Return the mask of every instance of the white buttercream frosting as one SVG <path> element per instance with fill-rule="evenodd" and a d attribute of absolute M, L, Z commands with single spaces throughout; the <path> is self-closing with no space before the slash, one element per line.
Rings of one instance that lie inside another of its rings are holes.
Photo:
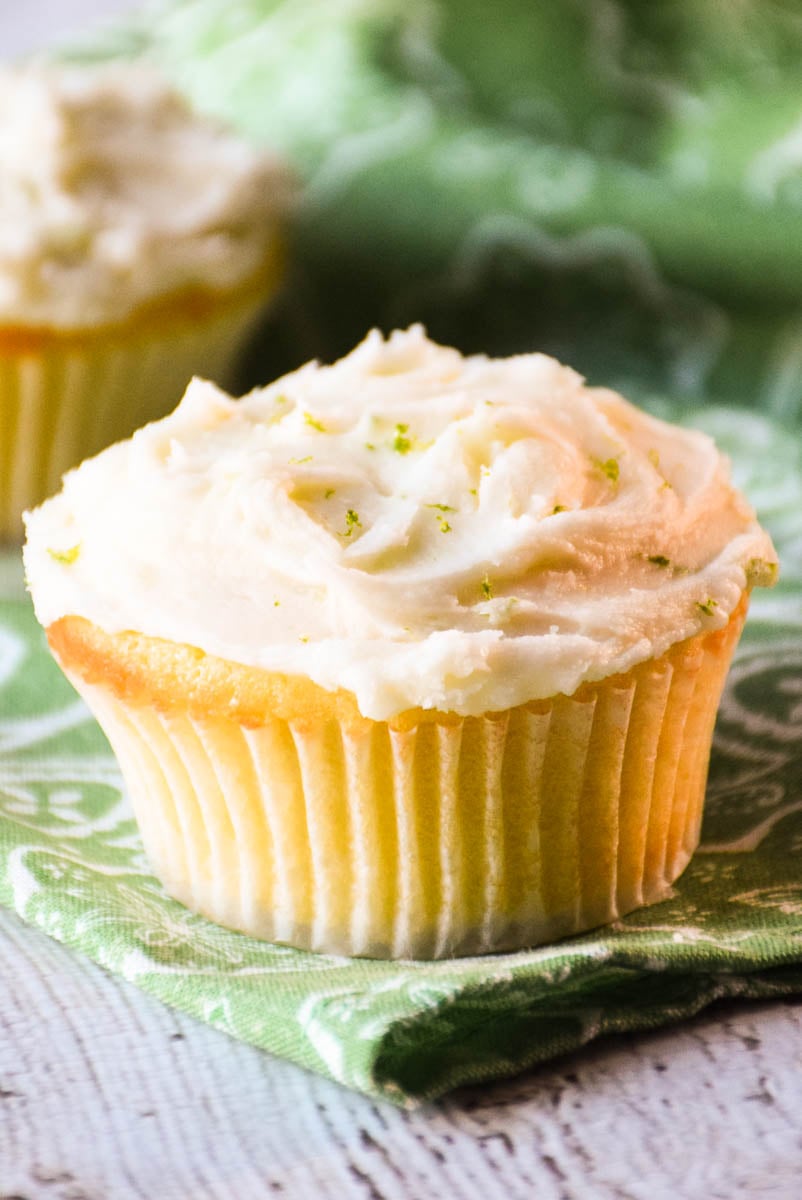
<path fill-rule="evenodd" d="M 218 290 L 239 286 L 258 270 L 276 233 L 276 217 L 287 205 L 287 178 L 275 162 L 217 123 L 196 113 L 156 72 L 140 66 L 121 64 L 79 68 L 36 65 L 0 69 L 0 323 L 61 329 L 92 327 L 124 319 L 143 304 L 190 286 Z"/>
<path fill-rule="evenodd" d="M 730 483 L 728 463 L 706 435 L 656 421 L 610 391 L 587 388 L 575 372 L 538 353 L 493 361 L 435 345 L 418 326 L 385 339 L 375 331 L 347 357 L 330 367 L 313 363 L 236 402 L 206 381 L 195 380 L 174 413 L 67 474 L 62 492 L 27 517 L 26 568 L 39 619 L 46 626 L 65 614 L 82 615 L 110 632 L 130 629 L 192 645 L 231 660 L 310 678 L 326 689 L 346 688 L 366 716 L 384 720 L 416 706 L 474 715 L 573 690 L 582 683 L 625 671 L 693 634 L 724 625 L 747 584 L 772 581 L 776 554 L 748 504 Z"/>

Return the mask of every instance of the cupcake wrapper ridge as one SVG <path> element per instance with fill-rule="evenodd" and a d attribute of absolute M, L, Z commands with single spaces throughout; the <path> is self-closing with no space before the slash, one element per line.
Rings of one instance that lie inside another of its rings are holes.
<path fill-rule="evenodd" d="M 246 296 L 226 301 L 194 320 L 191 315 L 166 316 L 160 326 L 121 328 L 106 336 L 48 339 L 36 348 L 0 355 L 0 542 L 19 540 L 22 533 L 22 514 L 57 490 L 65 471 L 148 422 L 163 416 L 176 405 L 193 374 L 202 375 L 224 385 L 240 352 L 264 310 L 269 297 L 250 290 Z"/>
<path fill-rule="evenodd" d="M 381 721 L 356 729 L 334 719 L 314 724 L 276 719 L 249 728 L 226 716 L 193 716 L 180 703 L 167 711 L 117 698 L 108 687 L 70 676 L 104 728 L 121 765 L 152 866 L 171 896 L 220 923 L 266 939 L 324 952 L 379 957 L 428 959 L 522 948 L 593 928 L 665 897 L 698 844 L 712 733 L 720 694 L 745 615 L 745 601 L 721 631 L 696 636 L 623 676 L 584 686 L 573 696 L 531 703 L 496 715 L 423 722 L 403 731 Z"/>

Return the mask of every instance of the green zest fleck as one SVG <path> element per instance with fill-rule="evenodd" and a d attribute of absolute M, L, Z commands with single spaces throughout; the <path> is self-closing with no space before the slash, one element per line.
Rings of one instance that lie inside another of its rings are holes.
<path fill-rule="evenodd" d="M 326 429 L 323 423 L 306 410 L 303 414 L 304 420 L 307 425 L 319 432 L 325 433 Z"/>
<path fill-rule="evenodd" d="M 659 469 L 660 463 L 660 459 L 658 451 L 654 448 L 648 450 L 647 456 L 650 463 L 655 469 Z"/>
<path fill-rule="evenodd" d="M 657 566 L 665 569 L 671 565 L 670 559 L 663 555 L 658 554 L 648 556 L 648 561 Z"/>
<path fill-rule="evenodd" d="M 470 489 L 469 490 L 469 494 L 473 496 L 477 496 L 477 490 L 476 488 L 472 488 Z"/>
<path fill-rule="evenodd" d="M 366 442 L 364 447 L 371 451 L 375 451 L 376 447 L 375 448 L 375 444 Z"/>
<path fill-rule="evenodd" d="M 451 527 L 449 523 L 443 515 L 438 517 L 439 524 L 439 528 L 441 533 L 447 533 L 451 531 Z"/>
<path fill-rule="evenodd" d="M 717 601 L 709 597 L 705 602 L 697 602 L 697 607 L 701 612 L 707 616 L 710 616 L 714 615 L 714 611 L 718 606 Z"/>
<path fill-rule="evenodd" d="M 288 399 L 286 395 L 280 394 L 275 397 L 275 403 L 280 405 L 284 405 L 288 403 Z"/>
<path fill-rule="evenodd" d="M 484 599 L 489 600 L 493 598 L 493 589 L 488 575 L 486 573 L 481 583 L 481 588 Z"/>
<path fill-rule="evenodd" d="M 551 515 L 556 515 L 567 510 L 566 505 L 556 504 L 553 509 Z"/>
<path fill-rule="evenodd" d="M 308 643 L 310 639 L 309 640 L 309 636 L 300 636 L 299 639 L 302 643 Z"/>
<path fill-rule="evenodd" d="M 280 605 L 280 601 L 276 598 L 273 602 L 273 606 L 275 607 L 279 607 Z"/>
<path fill-rule="evenodd" d="M 313 455 L 309 455 L 301 458 L 292 458 L 288 461 L 292 465 L 300 465 L 313 461 Z"/>
<path fill-rule="evenodd" d="M 393 450 L 401 454 L 407 454 L 412 448 L 412 440 L 407 436 L 409 425 L 400 423 L 395 425 L 395 433 L 392 445 Z"/>
<path fill-rule="evenodd" d="M 48 548 L 48 553 L 53 560 L 64 565 L 71 565 L 76 561 L 80 553 L 81 548 L 80 544 L 76 544 L 68 549 L 63 551 Z"/>
<path fill-rule="evenodd" d="M 346 530 L 342 536 L 347 537 L 351 536 L 355 528 L 361 527 L 361 522 L 358 513 L 353 509 L 349 508 L 345 514 Z"/>
<path fill-rule="evenodd" d="M 456 511 L 454 507 L 444 504 L 433 503 L 424 505 L 426 508 L 436 510 L 441 513 L 451 513 Z"/>
<path fill-rule="evenodd" d="M 335 488 L 327 488 L 324 493 L 324 499 L 329 500 L 335 493 Z"/>
<path fill-rule="evenodd" d="M 746 573 L 747 583 L 753 586 L 772 586 L 776 583 L 779 572 L 779 564 L 775 561 L 769 561 L 758 558 L 751 558 L 746 565 Z"/>
<path fill-rule="evenodd" d="M 614 456 L 605 460 L 601 460 L 597 458 L 592 458 L 591 461 L 595 469 L 599 471 L 613 484 L 618 484 L 620 472 L 619 462 Z"/>

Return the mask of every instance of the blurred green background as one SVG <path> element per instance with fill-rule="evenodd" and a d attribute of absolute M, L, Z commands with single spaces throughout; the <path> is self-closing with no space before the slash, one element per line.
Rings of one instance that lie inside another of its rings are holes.
<path fill-rule="evenodd" d="M 802 403 L 802 5 L 794 2 L 657 2 L 483 0 L 172 0 L 118 26 L 109 37 L 85 39 L 93 55 L 148 53 L 181 83 L 198 106 L 226 117 L 255 140 L 277 148 L 292 161 L 304 185 L 294 235 L 296 269 L 281 347 L 259 369 L 263 375 L 316 354 L 327 359 L 347 350 L 374 323 L 386 328 L 423 319 L 433 336 L 467 349 L 503 353 L 536 347 L 557 354 L 598 382 L 609 383 L 640 399 L 658 395 L 697 405 L 702 398 L 752 405 L 795 427 Z"/>

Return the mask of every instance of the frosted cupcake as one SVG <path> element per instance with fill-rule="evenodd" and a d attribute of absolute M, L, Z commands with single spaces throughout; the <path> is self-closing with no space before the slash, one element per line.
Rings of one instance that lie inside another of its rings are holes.
<path fill-rule="evenodd" d="M 434 957 L 523 947 L 590 928 L 664 896 L 697 844 L 715 710 L 753 585 L 772 583 L 777 568 L 772 544 L 729 479 L 727 464 L 707 436 L 661 423 L 541 354 L 494 361 L 438 347 L 417 327 L 384 340 L 377 332 L 334 367 L 312 364 L 236 402 L 209 383 L 194 381 L 176 412 L 68 474 L 61 494 L 27 517 L 26 567 L 36 608 L 56 656 L 103 725 L 120 760 L 154 869 L 172 895 L 218 921 L 267 939 L 346 954 Z"/>
<path fill-rule="evenodd" d="M 278 220 L 286 207 L 287 183 L 278 165 L 214 122 L 197 115 L 159 76 L 141 67 L 60 68 L 38 66 L 0 70 L 0 541 L 21 533 L 21 512 L 56 488 L 64 470 L 145 422 L 168 412 L 177 402 L 194 372 L 225 379 L 278 281 L 280 270 Z"/>

